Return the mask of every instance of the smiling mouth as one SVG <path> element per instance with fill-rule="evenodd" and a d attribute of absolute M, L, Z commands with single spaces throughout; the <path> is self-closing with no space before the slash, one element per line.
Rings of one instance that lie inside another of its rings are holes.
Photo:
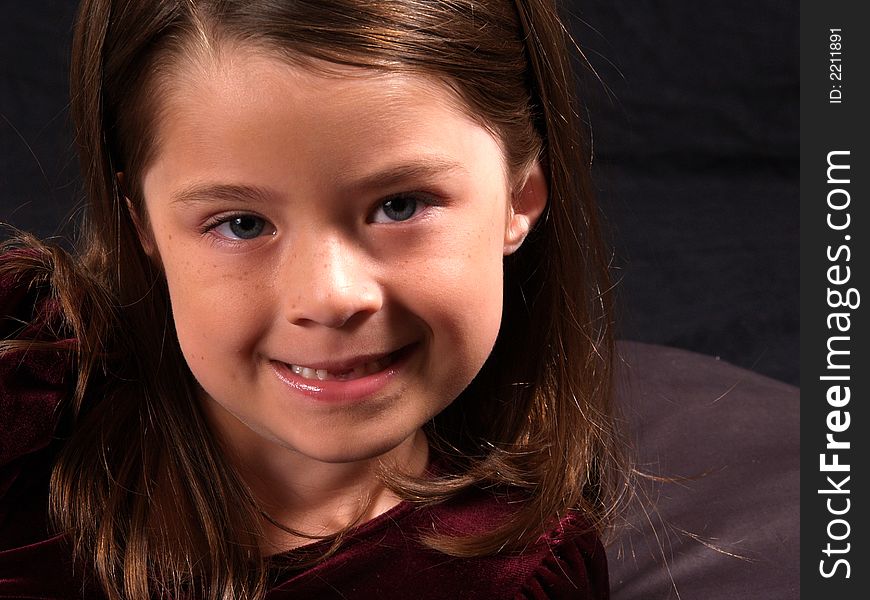
<path fill-rule="evenodd" d="M 382 371 L 391 365 L 409 348 L 407 346 L 399 350 L 383 357 L 360 364 L 348 369 L 338 370 L 331 370 L 315 368 L 302 365 L 284 363 L 294 374 L 304 379 L 316 381 L 347 381 L 357 379 Z"/>

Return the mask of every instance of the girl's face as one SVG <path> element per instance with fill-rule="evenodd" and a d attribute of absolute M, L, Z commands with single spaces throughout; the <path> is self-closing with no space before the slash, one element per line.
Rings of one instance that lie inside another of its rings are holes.
<path fill-rule="evenodd" d="M 144 172 L 143 189 L 150 232 L 143 233 L 144 247 L 165 269 L 178 339 L 189 367 L 202 388 L 205 407 L 223 436 L 246 451 L 291 452 L 317 461 L 348 462 L 379 456 L 411 440 L 422 425 L 454 400 L 478 372 L 494 345 L 502 313 L 502 257 L 517 248 L 546 201 L 546 184 L 537 166 L 520 193 L 511 196 L 501 149 L 490 133 L 464 114 L 448 89 L 426 78 L 339 67 L 337 74 L 326 75 L 254 52 L 228 51 L 205 68 L 179 73 L 159 116 L 157 156 Z"/>

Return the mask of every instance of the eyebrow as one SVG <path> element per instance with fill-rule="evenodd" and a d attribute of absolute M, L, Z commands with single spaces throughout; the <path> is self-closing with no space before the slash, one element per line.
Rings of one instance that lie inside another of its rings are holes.
<path fill-rule="evenodd" d="M 429 157 L 395 165 L 357 179 L 352 179 L 346 187 L 358 191 L 377 190 L 396 186 L 409 181 L 430 180 L 457 173 L 467 175 L 469 171 L 461 163 L 438 157 Z M 216 201 L 243 202 L 255 204 L 267 203 L 277 197 L 278 193 L 267 188 L 249 185 L 222 183 L 193 183 L 172 194 L 171 204 L 192 204 L 211 203 Z"/>
<path fill-rule="evenodd" d="M 439 157 L 425 157 L 394 165 L 369 175 L 365 175 L 357 179 L 351 176 L 348 187 L 355 190 L 375 190 L 393 187 L 409 181 L 431 180 L 454 174 L 468 175 L 468 171 L 464 165 L 455 161 Z"/>
<path fill-rule="evenodd" d="M 234 202 L 265 203 L 276 196 L 275 192 L 262 187 L 246 185 L 218 183 L 195 183 L 181 189 L 172 195 L 171 204 L 186 204 L 209 203 L 220 200 Z"/>

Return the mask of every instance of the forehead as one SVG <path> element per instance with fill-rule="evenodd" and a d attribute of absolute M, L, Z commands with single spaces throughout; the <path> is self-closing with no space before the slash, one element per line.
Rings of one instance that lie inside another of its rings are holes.
<path fill-rule="evenodd" d="M 475 114 L 447 82 L 435 76 L 407 70 L 343 65 L 255 46 L 227 42 L 208 46 L 200 45 L 182 59 L 172 61 L 172 67 L 162 69 L 155 86 L 157 107 L 154 126 L 159 141 L 162 133 L 185 120 L 195 123 L 205 108 L 220 110 L 229 118 L 244 118 L 246 113 L 272 98 L 283 97 L 294 118 L 302 125 L 310 118 L 342 120 L 349 114 L 359 115 L 358 128 L 392 129 L 413 127 L 422 121 L 448 117 L 454 120 L 465 120 L 486 129 L 501 148 L 501 142 L 479 115 Z M 324 104 L 324 94 L 329 93 L 329 102 Z"/>
<path fill-rule="evenodd" d="M 440 155 L 459 161 L 477 162 L 482 149 L 496 157 L 503 179 L 508 180 L 499 140 L 469 115 L 463 102 L 448 86 L 433 77 L 312 61 L 294 62 L 259 49 L 227 47 L 190 61 L 164 78 L 155 126 L 156 140 L 151 164 L 160 164 L 163 171 L 191 172 L 189 168 L 223 170 L 226 177 L 239 170 L 249 177 L 258 167 L 271 176 L 280 167 L 292 172 L 295 166 L 323 161 L 323 178 L 362 174 L 381 164 L 400 163 L 409 158 Z"/>

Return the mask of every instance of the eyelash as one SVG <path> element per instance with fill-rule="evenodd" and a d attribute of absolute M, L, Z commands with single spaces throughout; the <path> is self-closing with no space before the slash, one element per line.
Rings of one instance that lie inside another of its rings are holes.
<path fill-rule="evenodd" d="M 417 192 L 401 193 L 391 195 L 378 201 L 367 222 L 384 224 L 395 223 L 403 223 L 417 217 L 429 207 L 439 205 L 438 199 L 430 194 Z M 264 222 L 266 228 L 273 227 L 267 219 L 253 213 L 245 212 L 237 212 L 214 216 L 204 223 L 201 228 L 201 234 L 213 233 L 218 227 L 238 219 L 251 218 Z M 405 219 L 398 220 L 388 219 L 384 221 L 376 221 L 374 216 L 388 204 L 399 200 L 416 202 L 413 214 Z M 229 243 L 240 243 L 255 240 L 263 235 L 259 234 L 251 239 L 232 237 L 221 234 L 214 234 L 220 237 L 222 241 Z"/>
<path fill-rule="evenodd" d="M 429 207 L 434 206 L 439 204 L 438 199 L 430 194 L 419 192 L 412 192 L 408 193 L 400 193 L 391 195 L 378 201 L 368 222 L 377 223 L 403 223 L 416 218 Z M 408 201 L 412 201 L 416 203 L 415 209 L 413 214 L 405 219 L 397 220 L 388 219 L 385 221 L 376 221 L 375 216 L 378 212 L 383 210 L 386 205 L 399 200 Z"/>
<path fill-rule="evenodd" d="M 203 234 L 213 233 L 216 229 L 237 219 L 251 218 L 256 219 L 264 223 L 264 228 L 269 228 L 273 229 L 272 233 L 274 233 L 274 228 L 267 219 L 255 214 L 247 212 L 236 212 L 238 213 L 223 214 L 211 218 L 202 225 L 201 232 Z M 263 236 L 259 233 L 256 237 L 247 239 L 232 237 L 218 233 L 213 234 L 220 239 L 223 243 L 237 244 L 251 241 Z"/>

